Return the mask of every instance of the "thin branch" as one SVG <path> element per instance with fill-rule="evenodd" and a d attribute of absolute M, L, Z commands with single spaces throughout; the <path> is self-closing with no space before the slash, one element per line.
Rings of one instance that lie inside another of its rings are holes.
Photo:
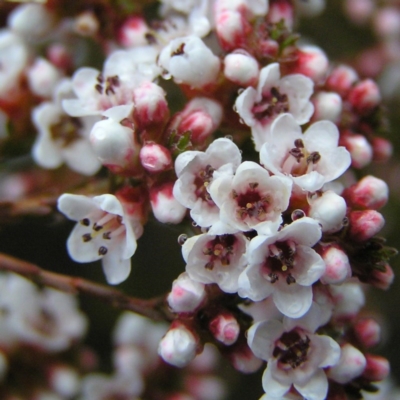
<path fill-rule="evenodd" d="M 68 276 L 44 270 L 34 264 L 0 253 L 0 270 L 12 272 L 19 274 L 39 285 L 47 286 L 65 292 L 76 294 L 87 294 L 96 297 L 118 309 L 131 311 L 157 321 L 171 321 L 174 319 L 173 315 L 168 309 L 165 303 L 165 296 L 146 300 L 129 297 L 116 289 L 81 278 Z"/>

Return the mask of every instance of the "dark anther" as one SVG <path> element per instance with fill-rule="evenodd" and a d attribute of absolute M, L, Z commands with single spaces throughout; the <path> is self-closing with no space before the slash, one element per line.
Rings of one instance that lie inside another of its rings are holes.
<path fill-rule="evenodd" d="M 107 85 L 105 92 L 106 95 L 110 95 L 110 93 L 115 94 L 114 88 L 110 85 Z"/>
<path fill-rule="evenodd" d="M 238 195 L 236 191 L 234 190 L 233 189 L 231 193 L 232 195 L 233 200 L 234 199 L 238 197 Z"/>
<path fill-rule="evenodd" d="M 260 183 L 255 182 L 251 182 L 250 184 L 249 182 L 249 187 L 253 190 L 257 188 L 259 184 Z"/>
<path fill-rule="evenodd" d="M 295 278 L 290 274 L 286 277 L 286 281 L 288 285 L 292 284 L 296 282 Z"/>
<path fill-rule="evenodd" d="M 96 77 L 98 83 L 103 83 L 104 79 L 102 74 L 100 73 L 97 77 L 97 79 Z"/>
<path fill-rule="evenodd" d="M 300 162 L 300 159 L 304 157 L 304 155 L 300 149 L 298 148 L 291 148 L 293 149 L 289 150 L 289 154 L 293 156 L 296 160 L 298 162 Z"/>
<path fill-rule="evenodd" d="M 315 164 L 321 159 L 321 155 L 317 152 L 312 152 L 307 158 L 307 163 L 311 163 Z"/>
<path fill-rule="evenodd" d="M 111 232 L 109 231 L 104 233 L 103 234 L 103 239 L 110 240 L 111 238 Z"/>
<path fill-rule="evenodd" d="M 103 88 L 101 84 L 97 84 L 96 83 L 95 88 L 98 92 L 100 94 L 102 94 Z"/>
<path fill-rule="evenodd" d="M 108 250 L 105 246 L 101 246 L 100 248 L 99 246 L 98 253 L 99 255 L 103 255 L 107 254 Z"/>
<path fill-rule="evenodd" d="M 278 281 L 279 278 L 277 274 L 275 273 L 271 273 L 268 275 L 270 278 L 270 282 L 272 283 L 276 283 L 274 282 Z"/>
<path fill-rule="evenodd" d="M 146 33 L 145 36 L 145 38 L 149 45 L 150 44 L 156 44 L 157 42 L 157 41 L 155 37 L 152 33 Z"/>
<path fill-rule="evenodd" d="M 90 234 L 91 233 L 88 233 L 83 235 L 82 236 L 83 243 L 84 241 L 85 243 L 90 241 L 92 238 Z"/>
<path fill-rule="evenodd" d="M 90 224 L 90 220 L 87 218 L 83 218 L 85 219 L 80 220 L 80 223 L 85 226 L 89 226 Z"/>
<path fill-rule="evenodd" d="M 304 217 L 305 215 L 304 211 L 300 209 L 297 209 L 292 212 L 291 217 L 292 221 L 294 221 Z"/>
<path fill-rule="evenodd" d="M 279 101 L 280 95 L 280 94 L 278 90 L 276 89 L 278 88 L 272 87 L 270 91 L 272 95 L 278 99 Z"/>
<path fill-rule="evenodd" d="M 294 142 L 295 147 L 298 148 L 304 148 L 304 144 L 302 140 L 303 139 L 296 139 Z"/>
<path fill-rule="evenodd" d="M 171 57 L 184 54 L 184 49 L 185 45 L 183 42 L 171 55 Z"/>
<path fill-rule="evenodd" d="M 92 229 L 95 231 L 99 231 L 104 228 L 102 227 L 104 226 L 98 225 L 96 224 L 98 223 L 94 223 Z"/>
<path fill-rule="evenodd" d="M 205 266 L 205 269 L 209 270 L 213 270 L 214 266 L 214 264 L 211 260 L 210 262 L 207 262 Z"/>
<path fill-rule="evenodd" d="M 177 239 L 179 245 L 181 245 L 181 246 L 185 243 L 188 238 L 186 234 L 181 234 L 180 236 L 179 234 L 178 241 Z"/>
<path fill-rule="evenodd" d="M 108 78 L 108 83 L 109 81 L 110 86 L 119 86 L 120 83 L 119 78 L 117 75 L 113 76 Z"/>

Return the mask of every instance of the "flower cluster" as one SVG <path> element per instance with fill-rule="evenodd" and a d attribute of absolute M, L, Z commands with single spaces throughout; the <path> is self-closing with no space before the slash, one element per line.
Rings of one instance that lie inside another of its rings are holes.
<path fill-rule="evenodd" d="M 379 87 L 372 79 L 362 78 L 350 65 L 332 64 L 321 48 L 300 42 L 294 27 L 299 14 L 317 15 L 324 7 L 324 1 L 260 0 L 161 0 L 151 9 L 140 0 L 132 12 L 95 0 L 96 8 L 73 6 L 67 16 L 61 0 L 49 4 L 24 4 L 11 8 L 6 27 L 0 31 L 0 131 L 7 131 L 5 141 L 34 129 L 38 134 L 32 140 L 32 157 L 40 167 L 58 172 L 70 168 L 71 184 L 62 185 L 56 208 L 76 224 L 67 241 L 68 254 L 79 264 L 101 261 L 106 281 L 114 286 L 126 280 L 131 272 L 131 262 L 147 222 L 152 219 L 164 224 L 177 224 L 184 233 L 178 238 L 186 268 L 173 283 L 164 305 L 171 313 L 169 330 L 127 313 L 120 321 L 115 334 L 114 373 L 110 376 L 90 374 L 82 382 L 82 397 L 94 400 L 151 396 L 154 389 L 145 380 L 160 369 L 172 370 L 157 358 L 180 368 L 195 360 L 185 377 L 185 386 L 163 398 L 216 400 L 223 397 L 225 388 L 211 373 L 215 365 L 210 342 L 241 372 L 254 372 L 267 362 L 262 380 L 263 400 L 302 398 L 309 400 L 340 399 L 375 391 L 373 383 L 384 379 L 390 371 L 386 360 L 368 352 L 379 340 L 379 324 L 358 314 L 365 301 L 363 283 L 387 290 L 394 277 L 387 260 L 395 253 L 377 236 L 385 222 L 379 210 L 388 202 L 388 188 L 386 182 L 369 174 L 358 181 L 351 171 L 391 157 L 391 144 L 382 137 L 385 128 Z M 15 283 L 0 283 L 9 296 L 0 297 L 6 349 L 20 341 L 60 352 L 82 333 L 83 317 L 73 313 L 70 298 L 48 291 L 37 300 L 36 290 L 16 278 Z M 96 41 L 105 59 L 93 67 L 89 60 L 79 61 L 79 49 L 74 49 L 72 36 Z M 15 302 L 28 305 L 8 315 Z M 16 124 L 17 115 L 29 116 L 24 123 Z"/>

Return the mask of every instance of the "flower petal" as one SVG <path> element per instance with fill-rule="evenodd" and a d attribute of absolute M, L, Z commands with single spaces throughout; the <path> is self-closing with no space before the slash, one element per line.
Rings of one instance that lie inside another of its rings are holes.
<path fill-rule="evenodd" d="M 309 286 L 302 286 L 295 283 L 295 284 L 288 285 L 286 282 L 282 282 L 279 286 L 279 289 L 276 289 L 273 294 L 273 299 L 278 309 L 285 315 L 291 318 L 298 318 L 305 314 L 310 308 L 312 303 L 312 288 Z"/>
<path fill-rule="evenodd" d="M 295 387 L 299 392 L 302 396 L 308 400 L 322 400 L 326 399 L 326 397 L 328 390 L 328 381 L 324 371 L 319 368 L 309 381 L 303 385 L 298 384 L 294 384 Z"/>

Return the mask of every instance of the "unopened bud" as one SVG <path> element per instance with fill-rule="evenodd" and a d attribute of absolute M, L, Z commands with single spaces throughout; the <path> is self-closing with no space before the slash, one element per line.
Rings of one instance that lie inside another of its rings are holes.
<path fill-rule="evenodd" d="M 324 274 L 321 278 L 321 282 L 325 284 L 339 284 L 346 280 L 347 278 L 351 276 L 351 268 L 348 257 L 345 252 L 341 249 L 335 246 L 330 246 L 323 249 L 322 257 L 326 265 L 326 269 Z"/>
<path fill-rule="evenodd" d="M 187 389 L 194 397 L 194 399 L 207 400 L 223 400 L 226 396 L 226 387 L 223 380 L 217 376 L 209 375 L 193 375 L 188 376 L 185 380 L 185 385 Z"/>
<path fill-rule="evenodd" d="M 52 64 L 56 67 L 65 70 L 71 65 L 72 61 L 71 56 L 65 45 L 60 43 L 54 43 L 47 47 L 47 57 Z"/>
<path fill-rule="evenodd" d="M 380 104 L 381 100 L 381 97 L 378 85 L 374 81 L 370 79 L 365 79 L 354 86 L 349 92 L 348 96 L 348 100 L 356 111 L 362 114 L 368 113 L 369 112 Z"/>
<path fill-rule="evenodd" d="M 375 4 L 374 0 L 345 0 L 345 10 L 350 19 L 355 23 L 360 24 L 366 23 L 373 13 Z"/>
<path fill-rule="evenodd" d="M 215 21 L 216 23 L 216 30 L 220 45 L 226 52 L 239 48 L 243 48 L 246 41 L 246 37 L 250 30 L 251 29 L 249 24 L 241 13 L 236 10 L 229 10 L 225 9 L 217 13 Z"/>
<path fill-rule="evenodd" d="M 100 25 L 99 21 L 96 15 L 91 11 L 85 11 L 75 17 L 74 26 L 74 31 L 82 36 L 92 37 L 96 35 L 99 29 Z"/>
<path fill-rule="evenodd" d="M 310 209 L 308 215 L 312 218 L 316 220 L 321 224 L 323 232 L 335 232 L 342 228 L 343 224 L 343 220 L 346 215 L 346 203 L 344 199 L 329 189 L 328 191 L 324 192 L 322 196 L 316 198 L 310 201 Z"/>
<path fill-rule="evenodd" d="M 390 370 L 390 366 L 389 362 L 386 358 L 376 355 L 370 354 L 366 354 L 366 367 L 362 375 L 362 377 L 374 382 L 381 381 L 388 377 Z"/>
<path fill-rule="evenodd" d="M 146 34 L 148 33 L 149 29 L 145 21 L 142 17 L 138 16 L 132 16 L 127 19 L 122 25 L 119 31 L 118 36 L 118 40 L 123 46 L 128 48 L 146 45 L 149 43 L 146 39 Z"/>
<path fill-rule="evenodd" d="M 34 94 L 43 97 L 51 97 L 53 93 L 54 89 L 56 85 L 59 81 L 61 75 L 57 68 L 45 59 L 41 58 L 37 58 L 28 70 L 27 75 L 29 86 Z"/>
<path fill-rule="evenodd" d="M 335 305 L 333 312 L 333 316 L 335 320 L 350 320 L 354 318 L 359 312 L 361 308 L 365 303 L 365 295 L 359 283 L 350 281 L 349 282 L 345 282 L 340 285 L 333 285 L 329 287 L 331 293 L 332 299 Z"/>
<path fill-rule="evenodd" d="M 307 45 L 299 48 L 298 53 L 298 59 L 296 65 L 294 69 L 292 69 L 291 73 L 299 73 L 304 75 L 308 77 L 317 83 L 321 81 L 325 78 L 329 65 L 328 59 L 325 53 L 318 46 Z"/>
<path fill-rule="evenodd" d="M 380 326 L 374 319 L 370 318 L 366 318 L 356 322 L 353 329 L 356 336 L 362 345 L 368 348 L 377 345 L 380 341 L 381 335 L 381 331 Z"/>
<path fill-rule="evenodd" d="M 234 368 L 240 372 L 245 373 L 252 373 L 258 370 L 262 366 L 263 361 L 255 356 L 251 349 L 247 345 L 242 345 L 237 347 L 229 354 L 229 358 Z"/>
<path fill-rule="evenodd" d="M 135 105 L 134 113 L 139 125 L 142 127 L 155 123 L 162 123 L 168 119 L 169 114 L 169 110 L 164 91 L 160 86 L 152 82 L 145 82 L 133 91 L 133 97 Z"/>
<path fill-rule="evenodd" d="M 229 346 L 236 342 L 238 338 L 240 331 L 240 327 L 236 319 L 232 314 L 226 313 L 221 313 L 211 320 L 209 327 L 210 331 L 217 340 L 225 345 Z"/>
<path fill-rule="evenodd" d="M 383 216 L 378 212 L 374 210 L 365 210 L 363 211 L 352 211 L 349 216 L 350 224 L 349 234 L 353 240 L 358 241 L 364 241 L 369 239 L 376 235 L 383 227 L 385 222 Z"/>
<path fill-rule="evenodd" d="M 375 137 L 372 139 L 373 155 L 373 160 L 376 162 L 385 162 L 389 160 L 393 153 L 393 147 L 390 141 L 380 137 Z"/>
<path fill-rule="evenodd" d="M 154 143 L 148 143 L 143 146 L 140 151 L 140 158 L 142 166 L 148 171 L 155 173 L 164 171 L 170 169 L 172 162 L 172 158 L 170 152 L 164 146 Z"/>
<path fill-rule="evenodd" d="M 49 380 L 50 387 L 58 394 L 64 398 L 72 398 L 77 394 L 80 387 L 80 380 L 77 371 L 70 367 L 66 365 L 57 365 L 51 367 L 50 371 Z"/>
<path fill-rule="evenodd" d="M 370 144 L 364 136 L 359 134 L 347 134 L 342 136 L 341 140 L 341 144 L 345 146 L 348 151 L 350 152 L 352 161 L 352 167 L 360 169 L 371 163 L 373 156 L 373 152 L 372 148 Z"/>
<path fill-rule="evenodd" d="M 339 362 L 328 370 L 327 374 L 329 378 L 341 384 L 344 384 L 349 382 L 362 374 L 366 366 L 366 359 L 364 355 L 356 348 L 350 344 L 346 343 L 341 348 L 341 356 Z"/>
<path fill-rule="evenodd" d="M 187 328 L 181 324 L 177 324 L 176 326 L 172 326 L 161 340 L 158 349 L 158 353 L 163 359 L 166 362 L 177 367 L 184 367 L 195 358 L 198 349 L 199 339 Z"/>
<path fill-rule="evenodd" d="M 373 286 L 383 290 L 387 290 L 391 285 L 393 283 L 394 277 L 394 273 L 391 267 L 387 264 L 384 266 L 385 270 L 386 271 L 383 271 L 376 269 L 373 270 L 371 279 L 370 281 Z"/>
<path fill-rule="evenodd" d="M 171 308 L 174 312 L 180 313 L 191 312 L 195 311 L 201 304 L 205 297 L 205 288 L 204 284 L 195 281 L 190 278 L 187 273 L 183 273 L 172 283 L 172 289 L 167 298 L 168 303 Z"/>
<path fill-rule="evenodd" d="M 314 110 L 313 120 L 329 120 L 333 122 L 337 122 L 340 118 L 342 111 L 342 100 L 340 96 L 336 93 L 332 92 L 320 92 L 313 98 Z"/>
<path fill-rule="evenodd" d="M 340 94 L 340 95 L 344 95 L 352 88 L 354 83 L 358 81 L 358 75 L 356 71 L 352 68 L 348 66 L 344 65 L 340 65 L 333 70 L 328 77 L 326 82 L 326 86 L 331 90 Z"/>
<path fill-rule="evenodd" d="M 150 191 L 150 199 L 151 205 L 155 218 L 159 221 L 163 223 L 168 223 L 177 224 L 181 222 L 184 217 L 186 213 L 186 208 L 177 201 L 173 195 L 173 189 L 174 183 L 169 182 L 159 186 L 153 187 Z"/>
<path fill-rule="evenodd" d="M 281 0 L 277 2 L 271 2 L 269 6 L 267 17 L 268 22 L 274 24 L 279 23 L 283 21 L 286 27 L 290 30 L 292 30 L 294 21 L 294 8 L 292 2 L 287 0 Z"/>
<path fill-rule="evenodd" d="M 364 209 L 372 209 L 376 210 L 379 209 L 385 205 L 388 199 L 388 185 L 382 180 L 373 176 L 369 175 L 360 180 L 358 183 L 346 189 L 343 194 L 345 198 L 351 206 Z"/>
<path fill-rule="evenodd" d="M 374 24 L 375 32 L 380 36 L 386 39 L 396 39 L 400 34 L 400 14 L 399 10 L 395 7 L 383 7 L 377 11 L 374 17 Z"/>
<path fill-rule="evenodd" d="M 259 71 L 259 66 L 257 60 L 249 54 L 243 51 L 237 51 L 227 55 L 224 60 L 224 73 L 227 79 L 241 86 L 252 86 L 256 84 L 258 79 Z"/>

